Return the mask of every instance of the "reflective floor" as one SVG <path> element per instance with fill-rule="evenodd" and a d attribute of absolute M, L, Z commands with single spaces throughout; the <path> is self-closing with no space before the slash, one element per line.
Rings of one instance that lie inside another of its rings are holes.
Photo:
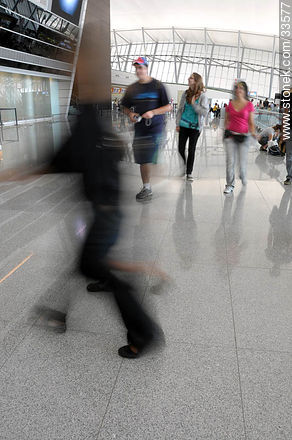
<path fill-rule="evenodd" d="M 149 353 L 136 360 L 123 360 L 117 356 L 117 349 L 126 343 L 125 330 L 113 306 L 111 295 L 104 293 L 89 295 L 86 290 L 87 281 L 74 271 L 75 260 L 88 225 L 87 204 L 80 195 L 78 177 L 70 175 L 46 175 L 22 179 L 18 166 L 38 163 L 57 148 L 60 138 L 69 128 L 63 123 L 37 125 L 4 128 L 0 166 L 0 233 L 1 237 L 0 290 L 0 438 L 4 440 L 51 440 L 55 439 L 82 440 L 196 440 L 287 440 L 292 438 L 291 416 L 292 324 L 292 188 L 281 185 L 286 175 L 285 159 L 261 154 L 255 144 L 250 147 L 248 170 L 249 181 L 245 190 L 237 180 L 233 197 L 224 197 L 223 192 L 225 181 L 225 158 L 220 127 L 212 120 L 201 136 L 197 150 L 193 184 L 178 178 L 179 162 L 174 122 L 169 120 L 166 140 L 152 179 L 154 195 L 151 203 L 137 204 L 134 198 L 140 187 L 139 169 L 132 161 L 131 148 L 121 166 L 123 178 L 122 206 L 124 219 L 121 236 L 113 252 L 126 260 L 153 261 L 171 275 L 172 283 L 159 290 L 155 277 L 136 276 L 133 280 L 144 302 L 153 309 L 165 333 L 166 345 L 163 350 Z M 58 335 L 45 330 L 30 312 L 35 304 L 62 307 L 64 301 L 69 301 L 68 332 Z M 130 144 L 131 134 L 123 130 L 124 137 Z"/>

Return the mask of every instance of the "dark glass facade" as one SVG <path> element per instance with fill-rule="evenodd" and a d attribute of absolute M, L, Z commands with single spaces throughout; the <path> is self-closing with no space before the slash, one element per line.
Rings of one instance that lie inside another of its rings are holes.
<path fill-rule="evenodd" d="M 0 0 L 0 36 L 1 46 L 23 52 L 65 62 L 69 63 L 73 63 L 75 49 L 76 49 L 79 28 L 73 24 L 59 17 L 48 11 L 44 10 L 28 0 Z"/>
<path fill-rule="evenodd" d="M 41 66 L 40 65 L 28 64 L 21 62 L 10 60 L 1 59 L 1 65 L 7 67 L 8 67 L 25 70 L 30 70 L 35 72 L 39 72 L 46 73 L 53 75 L 71 76 L 71 71 L 67 71 Z"/>

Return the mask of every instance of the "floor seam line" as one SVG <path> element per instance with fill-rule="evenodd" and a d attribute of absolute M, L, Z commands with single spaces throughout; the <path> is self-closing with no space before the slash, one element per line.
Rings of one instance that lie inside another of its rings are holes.
<path fill-rule="evenodd" d="M 101 421 L 100 426 L 98 430 L 96 440 L 98 440 L 99 437 L 107 414 L 115 388 L 121 371 L 122 366 L 124 361 L 122 360 L 121 359 L 120 364 L 115 381 L 114 382 L 110 396 L 104 413 L 103 417 Z"/>
<path fill-rule="evenodd" d="M 172 220 L 172 214 L 175 210 L 175 207 L 174 207 L 167 222 L 167 227 L 166 225 L 165 231 L 159 245 L 157 249 L 158 249 L 154 260 L 154 264 L 155 266 L 158 259 L 166 236 L 169 229 L 169 226 Z M 150 288 L 151 281 L 153 273 L 153 271 L 152 271 L 148 278 L 145 288 L 142 300 L 141 299 L 141 304 L 143 304 L 148 292 Z"/>
<path fill-rule="evenodd" d="M 254 180 L 254 182 L 259 192 L 265 203 L 265 204 L 267 207 L 269 211 L 270 212 L 271 212 L 271 208 L 268 202 L 264 196 L 260 188 L 257 183 L 257 180 Z"/>
<path fill-rule="evenodd" d="M 39 179 L 36 179 L 38 180 L 25 184 L 25 188 L 24 190 L 19 192 L 17 195 L 13 195 L 13 196 L 4 201 L 1 201 L 1 195 L 0 198 L 0 206 L 9 201 L 12 200 L 17 197 L 23 194 L 28 190 L 26 189 L 31 189 Z M 8 193 L 10 191 L 18 190 L 17 189 L 17 187 L 13 187 L 15 188 L 12 188 L 3 194 L 3 195 Z"/>
<path fill-rule="evenodd" d="M 1 195 L 0 198 L 0 207 L 4 204 L 22 195 L 29 190 L 34 188 L 38 182 L 39 184 L 40 182 L 46 174 L 43 174 L 41 177 L 33 181 L 28 183 L 24 183 L 24 189 L 17 194 L 12 196 L 12 197 L 7 198 L 7 200 L 3 201 L 1 201 Z M 44 188 L 46 185 L 50 185 L 59 177 L 57 177 L 52 180 L 52 181 L 48 183 L 43 185 Z M 16 188 L 14 188 L 10 191 L 18 189 Z M 59 176 L 59 175 L 60 174 L 56 175 Z"/>
<path fill-rule="evenodd" d="M 227 261 L 227 276 L 228 280 L 229 292 L 231 304 L 232 317 L 234 330 L 235 351 L 236 357 L 238 375 L 239 387 L 240 395 L 242 410 L 243 423 L 244 427 L 244 431 L 245 439 L 247 440 L 247 435 L 246 422 L 244 406 L 242 387 L 241 376 L 239 361 L 238 348 L 236 332 L 235 318 L 234 313 L 232 294 L 231 290 L 230 273 L 229 269 L 228 260 Z M 224 225 L 224 229 L 225 231 L 225 227 Z"/>
<path fill-rule="evenodd" d="M 34 326 L 37 321 L 37 318 L 32 324 L 30 327 L 28 327 L 27 331 L 17 344 L 15 346 L 11 353 L 8 357 L 3 363 L 0 367 L 0 371 L 1 371 L 7 362 L 8 362 L 22 342 L 24 341 Z"/>
<path fill-rule="evenodd" d="M 41 214 L 38 218 L 33 220 L 27 225 L 23 228 L 21 229 L 4 242 L 1 244 L 3 245 L 10 242 L 13 239 L 19 234 L 26 230 L 28 228 L 33 224 L 41 219 L 42 219 L 52 211 L 54 211 L 55 208 L 63 203 L 72 196 L 70 194 L 66 196 L 52 208 L 45 212 Z M 64 217 L 73 209 L 72 207 L 65 215 Z"/>
<path fill-rule="evenodd" d="M 242 389 L 241 376 L 239 363 L 238 348 L 236 330 L 233 302 L 231 287 L 230 272 L 228 257 L 227 237 L 226 226 L 223 222 L 224 238 L 225 249 L 226 257 L 226 266 L 228 283 L 228 287 L 230 300 L 230 304 L 232 317 L 234 336 L 235 350 L 237 367 L 238 379 L 239 390 L 241 405 L 242 413 L 242 417 L 244 433 L 245 440 L 247 440 L 246 418 L 245 415 L 244 405 Z M 220 181 L 221 195 L 222 204 L 223 203 L 222 190 L 221 183 Z"/>

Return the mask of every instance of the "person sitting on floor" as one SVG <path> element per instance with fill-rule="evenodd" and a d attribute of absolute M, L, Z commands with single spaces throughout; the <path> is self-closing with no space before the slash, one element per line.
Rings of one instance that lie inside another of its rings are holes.
<path fill-rule="evenodd" d="M 258 138 L 258 142 L 260 143 L 261 147 L 260 146 L 260 151 L 267 151 L 268 146 L 268 142 L 273 140 L 273 139 L 277 138 L 280 133 L 281 126 L 278 123 L 276 126 L 270 127 L 265 128 L 260 134 Z"/>

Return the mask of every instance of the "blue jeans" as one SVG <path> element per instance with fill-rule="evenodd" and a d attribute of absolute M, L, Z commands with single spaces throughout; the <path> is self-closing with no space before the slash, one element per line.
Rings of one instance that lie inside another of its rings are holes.
<path fill-rule="evenodd" d="M 233 186 L 234 188 L 235 182 L 235 167 L 237 155 L 239 159 L 239 165 L 240 177 L 242 182 L 246 183 L 246 176 L 247 164 L 248 152 L 250 140 L 249 135 L 244 142 L 240 143 L 235 142 L 231 137 L 224 140 L 224 143 L 226 151 L 226 182 L 228 186 Z"/>

